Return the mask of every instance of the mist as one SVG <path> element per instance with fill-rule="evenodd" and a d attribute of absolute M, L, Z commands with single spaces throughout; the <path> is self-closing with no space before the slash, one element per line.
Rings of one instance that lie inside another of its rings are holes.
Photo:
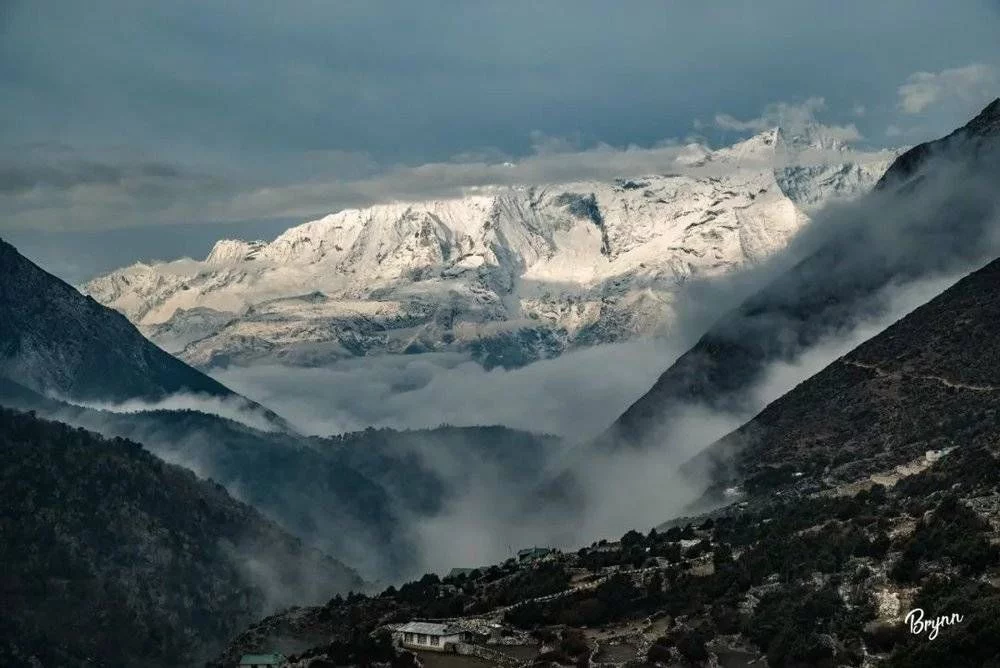
<path fill-rule="evenodd" d="M 327 435 L 362 430 L 368 427 L 388 427 L 398 429 L 430 429 L 445 424 L 458 426 L 501 425 L 534 432 L 559 435 L 573 441 L 582 441 L 600 432 L 653 383 L 663 363 L 682 352 L 678 340 L 645 340 L 583 349 L 516 369 L 496 368 L 488 371 L 463 354 L 427 353 L 419 355 L 371 357 L 344 360 L 328 366 L 311 368 L 265 365 L 209 370 L 213 377 L 234 390 L 278 412 L 304 434 Z"/>
<path fill-rule="evenodd" d="M 489 485 L 470 486 L 438 515 L 414 519 L 421 552 L 421 571 L 445 572 L 452 567 L 474 567 L 506 559 L 521 546 L 548 545 L 572 550 L 603 538 L 616 539 L 632 528 L 643 531 L 689 512 L 710 482 L 680 468 L 707 446 L 743 425 L 766 405 L 955 283 L 962 275 L 937 276 L 887 288 L 882 295 L 889 307 L 881 317 L 863 320 L 848 331 L 832 334 L 791 360 L 770 365 L 761 382 L 749 390 L 753 408 L 742 413 L 718 411 L 701 404 L 690 404 L 674 412 L 669 429 L 662 433 L 662 447 L 610 451 L 585 449 L 585 457 L 553 464 L 552 473 L 566 463 L 582 496 L 574 499 L 577 508 L 549 507 L 526 511 L 512 490 Z"/>
<path fill-rule="evenodd" d="M 156 401 L 149 401 L 141 399 L 135 399 L 122 402 L 104 402 L 71 400 L 57 395 L 52 395 L 56 400 L 95 410 L 121 414 L 136 414 L 154 411 L 194 411 L 216 416 L 239 423 L 257 430 L 266 432 L 277 431 L 278 427 L 261 409 L 248 403 L 240 397 L 218 397 L 193 393 L 177 393 Z"/>
<path fill-rule="evenodd" d="M 684 478 L 676 470 L 711 443 L 751 419 L 767 405 L 1000 253 L 997 181 L 1000 173 L 996 152 L 983 144 L 973 147 L 960 143 L 948 146 L 913 173 L 900 169 L 882 188 L 856 202 L 826 207 L 784 253 L 784 261 L 799 255 L 787 271 L 774 272 L 765 267 L 756 271 L 756 277 L 774 276 L 758 291 L 710 328 L 698 355 L 684 359 L 680 374 L 668 372 L 682 392 L 651 394 L 659 412 L 647 425 L 642 442 L 615 443 L 616 429 L 604 434 L 612 442 L 580 450 L 568 467 L 584 491 L 580 536 L 621 535 L 628 527 L 643 529 L 691 510 L 710 480 L 699 480 L 694 468 L 686 467 Z M 710 365 L 719 358 L 734 365 L 721 371 L 730 376 L 711 394 Z M 737 277 L 711 286 L 716 292 L 740 283 Z M 718 350 L 729 351 L 732 358 L 718 357 Z"/>

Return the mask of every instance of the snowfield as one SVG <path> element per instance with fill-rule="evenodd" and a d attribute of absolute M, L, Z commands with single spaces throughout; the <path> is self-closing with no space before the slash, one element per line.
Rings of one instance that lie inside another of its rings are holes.
<path fill-rule="evenodd" d="M 80 290 L 129 317 L 151 340 L 198 367 L 260 364 L 322 365 L 344 358 L 382 353 L 465 352 L 487 367 L 515 367 L 580 347 L 670 332 L 679 298 L 688 280 L 722 275 L 761 261 L 783 248 L 809 220 L 809 212 L 834 199 L 854 197 L 873 186 L 897 152 L 857 153 L 816 134 L 787 137 L 776 128 L 715 152 L 695 143 L 685 148 L 666 173 L 613 181 L 515 187 L 486 187 L 459 199 L 391 203 L 341 211 L 289 229 L 271 242 L 220 240 L 202 262 L 189 259 L 153 264 L 139 263 L 88 282 Z M 817 151 L 843 160 L 808 161 Z"/>

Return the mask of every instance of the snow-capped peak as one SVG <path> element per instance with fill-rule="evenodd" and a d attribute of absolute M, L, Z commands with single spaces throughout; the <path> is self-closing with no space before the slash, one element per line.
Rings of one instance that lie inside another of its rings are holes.
<path fill-rule="evenodd" d="M 242 262 L 255 259 L 261 250 L 268 246 L 267 242 L 260 240 L 248 242 L 240 240 L 223 239 L 215 243 L 204 263 L 212 265 L 222 265 Z"/>
<path fill-rule="evenodd" d="M 783 147 L 792 150 L 812 150 L 835 151 L 845 151 L 849 149 L 848 135 L 842 132 L 838 133 L 818 124 L 808 124 L 794 130 L 782 128 L 777 129 L 778 140 Z"/>
<path fill-rule="evenodd" d="M 774 162 L 775 149 L 777 145 L 780 131 L 776 127 L 761 132 L 726 148 L 718 149 L 712 153 L 713 160 L 731 162 L 740 168 L 757 169 L 773 166 Z"/>
<path fill-rule="evenodd" d="M 676 163 L 681 166 L 688 167 L 695 167 L 704 165 L 706 161 L 711 155 L 711 150 L 703 144 L 693 142 L 685 145 L 680 151 L 675 159 Z"/>
<path fill-rule="evenodd" d="M 202 263 L 190 260 L 128 267 L 92 281 L 81 288 L 99 301 L 120 310 L 155 340 L 195 364 L 262 361 L 313 364 L 352 355 L 433 350 L 467 351 L 488 365 L 520 364 L 570 348 L 669 330 L 678 296 L 690 279 L 720 275 L 779 251 L 808 219 L 806 212 L 832 198 L 853 196 L 873 185 L 893 156 L 884 155 L 871 162 L 779 168 L 776 152 L 786 140 L 776 127 L 719 151 L 691 143 L 678 152 L 676 163 L 683 173 L 561 184 L 483 187 L 462 198 L 390 203 L 342 211 L 290 228 L 269 243 L 220 240 Z"/>

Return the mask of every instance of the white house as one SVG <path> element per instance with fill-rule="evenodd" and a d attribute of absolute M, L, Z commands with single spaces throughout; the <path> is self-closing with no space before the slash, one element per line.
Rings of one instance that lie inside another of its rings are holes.
<path fill-rule="evenodd" d="M 473 634 L 454 625 L 438 623 L 413 621 L 402 626 L 396 630 L 396 638 L 403 647 L 422 650 L 443 651 L 453 651 L 458 643 L 471 641 Z"/>

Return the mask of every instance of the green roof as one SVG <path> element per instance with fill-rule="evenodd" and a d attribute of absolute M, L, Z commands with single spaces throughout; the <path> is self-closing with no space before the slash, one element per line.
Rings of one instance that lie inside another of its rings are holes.
<path fill-rule="evenodd" d="M 279 666 L 285 661 L 285 657 L 279 653 L 271 654 L 247 654 L 242 656 L 238 665 L 268 665 Z"/>
<path fill-rule="evenodd" d="M 533 547 L 519 550 L 517 554 L 520 559 L 526 556 L 546 555 L 554 551 L 552 548 L 542 547 Z"/>

